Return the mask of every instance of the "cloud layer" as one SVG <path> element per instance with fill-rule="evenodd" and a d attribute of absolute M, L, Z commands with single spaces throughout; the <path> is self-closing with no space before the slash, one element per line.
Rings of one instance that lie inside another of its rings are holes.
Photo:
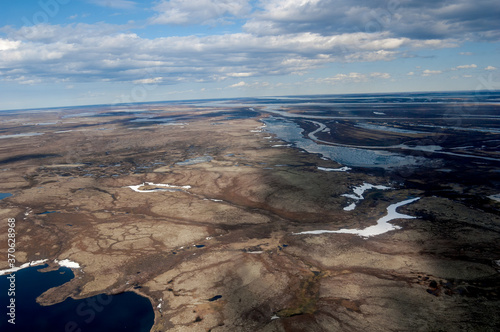
<path fill-rule="evenodd" d="M 268 0 L 260 2 L 260 10 L 246 23 L 245 28 L 250 32 L 262 34 L 271 34 L 308 31 L 326 34 L 358 32 L 376 32 L 387 31 L 396 37 L 405 37 L 413 39 L 446 39 L 455 38 L 471 40 L 499 40 L 500 36 L 500 7 L 496 0 L 480 0 L 476 1 L 462 0 L 424 0 L 420 1 L 400 0 Z"/>
<path fill-rule="evenodd" d="M 496 1 L 480 0 L 474 2 L 463 0 L 448 1 L 368 0 L 268 0 L 255 3 L 248 0 L 164 0 L 156 3 L 146 25 L 207 25 L 230 24 L 238 20 L 243 21 L 241 32 L 202 36 L 171 36 L 155 38 L 140 37 L 131 25 L 124 26 L 101 23 L 62 25 L 41 24 L 20 28 L 0 27 L 0 74 L 3 80 L 25 84 L 34 84 L 40 82 L 93 82 L 124 81 L 148 84 L 173 84 L 181 82 L 208 82 L 228 79 L 297 74 L 301 75 L 331 63 L 343 63 L 388 61 L 404 57 L 411 57 L 420 49 L 432 49 L 455 47 L 467 41 L 498 41 L 500 36 L 500 7 Z M 99 1 L 100 6 L 124 9 L 136 8 L 136 2 L 125 0 Z M 359 81 L 388 78 L 387 73 L 361 74 Z M 477 69 L 475 64 L 456 66 L 454 70 Z M 442 71 L 428 69 L 422 72 L 423 76 L 437 75 Z M 329 77 L 332 82 L 343 77 Z M 492 65 L 485 70 L 496 70 Z M 352 82 L 357 78 L 347 76 Z"/>

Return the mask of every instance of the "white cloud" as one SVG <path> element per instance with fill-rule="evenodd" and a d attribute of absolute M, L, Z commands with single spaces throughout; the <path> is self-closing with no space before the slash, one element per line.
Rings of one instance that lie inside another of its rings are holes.
<path fill-rule="evenodd" d="M 230 77 L 249 77 L 255 74 L 248 72 L 241 72 L 239 73 L 228 73 L 227 76 Z"/>
<path fill-rule="evenodd" d="M 231 88 L 242 87 L 247 86 L 247 83 L 243 82 L 245 81 L 241 81 L 239 82 L 229 86 Z"/>
<path fill-rule="evenodd" d="M 492 66 L 488 66 L 483 69 L 485 70 L 492 71 L 498 69 L 496 67 Z"/>
<path fill-rule="evenodd" d="M 391 74 L 387 73 L 374 72 L 367 74 L 355 72 L 351 72 L 347 74 L 340 73 L 330 77 L 325 78 L 313 79 L 309 79 L 308 82 L 315 82 L 321 84 L 354 83 L 368 82 L 373 79 L 387 79 L 391 78 Z"/>
<path fill-rule="evenodd" d="M 326 34 L 353 32 L 388 32 L 395 37 L 404 37 L 422 41 L 454 39 L 459 40 L 485 40 L 498 41 L 500 24 L 498 18 L 500 14 L 500 7 L 497 0 L 477 0 L 473 2 L 467 0 L 415 1 L 348 0 L 260 0 L 258 9 L 244 27 L 247 31 L 258 34 L 277 34 L 308 31 Z"/>
<path fill-rule="evenodd" d="M 225 22 L 225 18 L 232 17 L 238 17 L 247 14 L 252 10 L 248 0 L 194 0 L 190 1 L 180 0 L 162 0 L 154 9 L 159 13 L 150 20 L 155 24 L 192 25 L 200 24 L 209 25 L 213 25 L 218 22 Z"/>
<path fill-rule="evenodd" d="M 477 68 L 477 65 L 473 64 L 469 64 L 471 65 L 460 65 L 454 68 L 452 68 L 452 70 L 467 69 Z"/>
<path fill-rule="evenodd" d="M 412 76 L 416 73 L 412 72 L 408 72 L 407 74 L 408 76 Z"/>
<path fill-rule="evenodd" d="M 260 82 L 258 81 L 250 83 L 247 83 L 243 81 L 241 81 L 239 82 L 228 86 L 228 88 L 240 88 L 244 87 L 249 88 L 260 88 L 269 87 L 271 84 L 268 82 Z"/>
<path fill-rule="evenodd" d="M 391 75 L 388 73 L 387 73 L 374 72 L 370 74 L 370 77 L 374 78 L 378 78 L 387 79 L 391 78 Z"/>
<path fill-rule="evenodd" d="M 146 83 L 170 84 L 182 82 L 201 82 L 218 81 L 233 77 L 238 78 L 296 74 L 300 75 L 333 62 L 385 61 L 395 59 L 399 54 L 398 49 L 410 45 L 412 41 L 405 38 L 395 40 L 384 33 L 357 33 L 326 36 L 316 33 L 301 33 L 272 36 L 258 36 L 247 33 L 239 33 L 219 35 L 170 37 L 151 39 L 142 38 L 135 34 L 122 32 L 126 27 L 99 23 L 94 25 L 84 24 L 73 24 L 64 26 L 44 24 L 24 27 L 18 29 L 8 28 L 2 29 L 8 39 L 0 39 L 0 46 L 4 50 L 0 55 L 0 66 L 3 70 L 3 80 L 13 80 L 22 74 L 29 79 L 42 79 L 46 82 L 64 79 L 71 81 L 125 81 Z M 14 72 L 21 68 L 24 72 Z"/>
<path fill-rule="evenodd" d="M 440 70 L 429 70 L 427 69 L 423 71 L 422 76 L 428 76 L 440 74 L 443 72 Z"/>
<path fill-rule="evenodd" d="M 154 78 L 149 78 L 134 80 L 133 83 L 136 84 L 155 84 L 160 83 L 163 81 L 163 77 L 156 77 Z"/>
<path fill-rule="evenodd" d="M 0 38 L 0 51 L 4 51 L 16 49 L 21 45 L 21 41 L 14 41 Z"/>

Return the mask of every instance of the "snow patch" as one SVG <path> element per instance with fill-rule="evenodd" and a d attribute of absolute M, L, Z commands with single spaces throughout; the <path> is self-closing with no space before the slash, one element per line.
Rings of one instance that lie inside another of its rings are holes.
<path fill-rule="evenodd" d="M 344 167 L 338 168 L 331 168 L 317 167 L 318 171 L 319 170 L 330 172 L 346 172 L 352 170 L 352 168 L 345 166 Z"/>
<path fill-rule="evenodd" d="M 343 210 L 347 211 L 351 211 L 355 209 L 356 205 L 356 203 L 352 203 L 348 206 L 343 208 Z"/>
<path fill-rule="evenodd" d="M 497 195 L 491 195 L 487 197 L 495 201 L 500 202 L 500 194 L 495 194 Z"/>
<path fill-rule="evenodd" d="M 53 261 L 61 266 L 76 269 L 80 268 L 80 265 L 77 263 L 69 260 L 69 259 L 65 259 L 60 261 L 57 260 Z"/>
<path fill-rule="evenodd" d="M 367 238 L 385 233 L 391 231 L 396 230 L 402 228 L 395 225 L 390 224 L 389 221 L 396 219 L 415 219 L 416 217 L 408 215 L 398 213 L 396 210 L 398 207 L 412 203 L 420 199 L 420 197 L 416 198 L 408 199 L 404 201 L 398 203 L 392 204 L 387 208 L 387 214 L 383 217 L 378 220 L 376 225 L 370 226 L 366 228 L 362 229 L 341 229 L 337 231 L 322 230 L 308 231 L 296 233 L 292 233 L 295 235 L 308 234 L 316 235 L 328 233 L 332 233 L 341 234 L 339 233 L 357 235 L 366 239 Z"/>
<path fill-rule="evenodd" d="M 0 270 L 0 276 L 13 273 L 25 268 L 33 266 L 41 265 L 45 263 L 48 259 L 43 259 L 45 260 L 39 260 L 25 263 L 18 267 L 10 268 L 11 269 Z"/>
<path fill-rule="evenodd" d="M 188 189 L 192 188 L 192 187 L 188 185 L 184 186 L 180 186 L 167 184 L 157 184 L 150 182 L 145 182 L 142 184 L 138 185 L 128 186 L 128 187 L 137 192 L 145 193 L 149 192 L 153 192 L 170 191 L 170 192 Z M 140 190 L 139 188 L 143 187 L 144 186 L 150 186 L 159 187 L 161 188 L 157 188 L 150 190 Z"/>

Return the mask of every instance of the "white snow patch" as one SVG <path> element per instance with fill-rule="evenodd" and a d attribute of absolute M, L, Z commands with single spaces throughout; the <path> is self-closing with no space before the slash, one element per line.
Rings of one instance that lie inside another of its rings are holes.
<path fill-rule="evenodd" d="M 382 234 L 394 230 L 399 229 L 401 227 L 390 224 L 389 221 L 396 219 L 412 219 L 416 218 L 416 217 L 398 213 L 396 210 L 398 207 L 412 203 L 420 199 L 419 197 L 403 201 L 398 203 L 392 204 L 387 208 L 387 214 L 383 217 L 378 220 L 376 225 L 370 226 L 366 228 L 362 229 L 341 229 L 337 231 L 321 230 L 309 231 L 294 233 L 294 235 L 307 234 L 311 234 L 315 235 L 329 233 L 334 233 L 338 234 L 340 233 L 357 235 L 366 239 L 366 238 Z"/>
<path fill-rule="evenodd" d="M 346 208 L 345 206 L 343 210 L 347 211 L 351 211 L 355 209 L 356 207 L 356 203 L 352 203 L 348 206 Z"/>
<path fill-rule="evenodd" d="M 500 202 L 500 194 L 495 194 L 497 195 L 491 195 L 487 197 L 495 201 Z"/>
<path fill-rule="evenodd" d="M 188 185 L 184 186 L 180 186 L 167 184 L 157 184 L 150 182 L 145 182 L 145 183 L 138 185 L 128 186 L 128 187 L 137 192 L 145 193 L 150 192 L 172 191 L 176 191 L 182 189 L 189 189 L 192 187 Z M 146 185 L 158 187 L 162 187 L 157 189 L 149 190 L 141 190 L 138 188 L 145 186 L 147 186 Z"/>
<path fill-rule="evenodd" d="M 319 170 L 330 172 L 346 172 L 350 170 L 352 170 L 352 168 L 345 166 L 344 167 L 338 168 L 331 168 L 317 167 L 318 171 Z"/>
<path fill-rule="evenodd" d="M 25 268 L 29 267 L 34 266 L 40 265 L 46 262 L 49 259 L 45 259 L 43 260 L 39 260 L 25 263 L 18 267 L 10 268 L 11 269 L 0 270 L 0 276 L 3 275 L 13 273 Z"/>
<path fill-rule="evenodd" d="M 275 316 L 274 314 L 271 318 L 271 320 L 279 319 L 280 317 L 275 314 Z"/>
<path fill-rule="evenodd" d="M 373 185 L 368 183 L 364 183 L 361 185 L 353 188 L 353 190 L 354 194 L 344 194 L 341 196 L 345 197 L 350 198 L 356 201 L 357 202 L 364 199 L 363 195 L 365 191 L 373 189 L 385 190 L 392 189 L 392 188 L 386 186 L 380 185 Z M 355 209 L 356 205 L 356 203 L 351 203 L 351 204 L 343 209 L 346 211 L 351 211 Z"/>
<path fill-rule="evenodd" d="M 68 260 L 70 259 L 65 259 L 60 261 L 56 260 L 54 261 L 57 263 L 61 266 L 75 269 L 80 268 L 80 265 L 78 263 Z"/>
<path fill-rule="evenodd" d="M 245 253 L 252 254 L 261 254 L 264 252 L 262 251 L 253 251 L 251 252 L 247 252 Z"/>

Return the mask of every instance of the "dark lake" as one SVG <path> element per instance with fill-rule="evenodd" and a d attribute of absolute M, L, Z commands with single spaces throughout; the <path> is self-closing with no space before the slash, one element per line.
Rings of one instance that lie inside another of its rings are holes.
<path fill-rule="evenodd" d="M 7 315 L 9 311 L 8 305 L 11 298 L 8 294 L 10 282 L 7 278 L 9 275 L 0 276 L 0 331 L 14 331 L 81 332 L 90 331 L 94 332 L 115 331 L 132 331 L 145 332 L 150 330 L 154 322 L 154 314 L 152 306 L 148 299 L 131 292 L 110 296 L 103 294 L 81 300 L 67 299 L 63 302 L 52 306 L 43 307 L 36 303 L 36 298 L 49 288 L 55 287 L 71 280 L 75 276 L 69 268 L 62 267 L 58 270 L 44 273 L 38 271 L 48 265 L 25 268 L 15 273 L 15 326 L 7 321 L 11 318 Z"/>

